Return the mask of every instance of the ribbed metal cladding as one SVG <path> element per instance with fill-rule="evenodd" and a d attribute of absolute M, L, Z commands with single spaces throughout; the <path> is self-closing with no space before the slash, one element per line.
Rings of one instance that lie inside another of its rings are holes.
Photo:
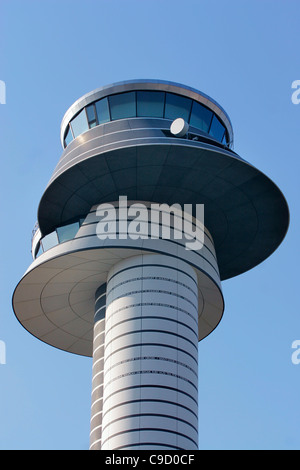
<path fill-rule="evenodd" d="M 106 283 L 97 289 L 95 296 L 94 338 L 93 341 L 93 364 L 92 387 L 91 419 L 90 446 L 90 450 L 101 450 L 102 422 L 103 394 L 103 373 L 104 351 L 104 341 L 105 339 L 103 323 L 105 323 L 106 291 Z"/>
<path fill-rule="evenodd" d="M 108 274 L 106 309 L 103 406 L 102 450 L 110 450 L 183 449 L 194 450 L 198 448 L 198 320 L 198 302 L 197 277 L 194 269 L 183 261 L 172 257 L 161 255 L 141 255 L 124 260 L 116 264 Z"/>

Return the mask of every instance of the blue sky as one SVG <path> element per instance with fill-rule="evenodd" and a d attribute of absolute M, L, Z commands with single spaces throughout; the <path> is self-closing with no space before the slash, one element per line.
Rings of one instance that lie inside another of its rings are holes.
<path fill-rule="evenodd" d="M 0 449 L 87 449 L 89 444 L 90 397 L 91 389 L 91 359 L 74 356 L 47 346 L 27 333 L 14 317 L 10 301 L 15 286 L 31 262 L 30 241 L 40 198 L 62 152 L 59 137 L 61 119 L 69 106 L 85 93 L 104 85 L 128 79 L 154 78 L 179 82 L 198 89 L 209 95 L 221 104 L 230 116 L 235 133 L 235 151 L 274 180 L 286 196 L 291 212 L 291 225 L 285 241 L 269 259 L 251 271 L 223 283 L 226 308 L 222 322 L 214 332 L 199 345 L 199 427 L 200 449 L 300 449 L 299 425 L 300 421 L 299 391 L 300 366 L 291 362 L 293 340 L 300 340 L 300 311 L 298 270 L 299 256 L 299 158 L 300 106 L 292 103 L 292 81 L 300 79 L 299 60 L 299 25 L 300 5 L 298 0 L 136 0 L 2 0 L 0 7 L 0 79 L 6 83 L 6 105 L 0 105 L 1 213 L 0 340 L 6 344 L 6 365 L 0 365 Z"/>

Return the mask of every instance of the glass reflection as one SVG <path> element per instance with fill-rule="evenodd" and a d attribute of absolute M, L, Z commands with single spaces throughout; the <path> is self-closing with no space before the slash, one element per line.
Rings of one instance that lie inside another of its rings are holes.
<path fill-rule="evenodd" d="M 48 250 L 53 247 L 57 245 L 59 243 L 56 231 L 53 232 L 47 235 L 41 240 L 42 246 L 44 251 Z"/>
<path fill-rule="evenodd" d="M 57 232 L 59 241 L 59 243 L 73 239 L 76 235 L 79 229 L 79 222 L 78 222 L 71 224 L 57 228 Z"/>
<path fill-rule="evenodd" d="M 214 114 L 211 126 L 209 132 L 209 134 L 217 140 L 221 142 L 222 142 L 223 137 L 225 132 L 225 128 L 224 127 L 216 116 Z"/>
<path fill-rule="evenodd" d="M 164 104 L 165 94 L 164 92 L 148 91 L 137 91 L 137 117 L 158 117 L 163 118 L 164 114 Z"/>
<path fill-rule="evenodd" d="M 78 137 L 81 134 L 88 130 L 88 124 L 85 109 L 84 109 L 71 121 L 70 125 L 71 124 L 74 136 L 74 138 Z"/>
<path fill-rule="evenodd" d="M 95 103 L 96 111 L 97 111 L 98 123 L 101 124 L 110 121 L 110 115 L 109 110 L 108 99 L 107 98 L 103 98 Z"/>
<path fill-rule="evenodd" d="M 65 139 L 65 146 L 69 145 L 72 140 L 90 128 L 110 121 L 115 120 L 133 117 L 153 117 L 164 118 L 173 120 L 179 117 L 183 118 L 187 122 L 192 126 L 211 136 L 218 141 L 228 145 L 228 137 L 224 126 L 214 113 L 209 109 L 203 105 L 189 98 L 179 95 L 173 93 L 149 90 L 140 91 L 126 92 L 103 98 L 89 105 L 80 112 L 70 123 Z"/>
<path fill-rule="evenodd" d="M 65 138 L 65 145 L 67 146 L 72 142 L 73 138 L 72 132 L 70 128 L 70 126 L 68 126 L 68 130 Z"/>
<path fill-rule="evenodd" d="M 189 122 L 190 111 L 192 103 L 192 100 L 175 94 L 168 93 L 166 94 L 165 113 L 165 118 L 173 120 L 177 118 L 182 118 L 186 121 Z"/>
<path fill-rule="evenodd" d="M 95 108 L 94 104 L 92 104 L 88 106 L 87 105 L 86 110 L 88 120 L 89 128 L 92 128 L 96 126 L 97 124 Z"/>
<path fill-rule="evenodd" d="M 190 120 L 190 125 L 195 127 L 201 129 L 202 131 L 207 133 L 209 129 L 213 115 L 212 111 L 211 111 L 200 104 L 194 101 L 193 103 L 191 115 Z"/>
<path fill-rule="evenodd" d="M 111 115 L 111 119 L 114 120 L 126 118 L 131 117 L 136 117 L 136 103 L 135 92 L 128 92 L 124 93 L 110 96 L 109 99 Z"/>

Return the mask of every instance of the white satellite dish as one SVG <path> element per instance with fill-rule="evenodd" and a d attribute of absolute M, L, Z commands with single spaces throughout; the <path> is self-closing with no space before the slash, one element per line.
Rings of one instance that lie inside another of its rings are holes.
<path fill-rule="evenodd" d="M 170 127 L 170 131 L 174 136 L 178 137 L 182 137 L 186 135 L 188 131 L 189 127 L 189 124 L 182 118 L 176 118 L 172 123 Z"/>

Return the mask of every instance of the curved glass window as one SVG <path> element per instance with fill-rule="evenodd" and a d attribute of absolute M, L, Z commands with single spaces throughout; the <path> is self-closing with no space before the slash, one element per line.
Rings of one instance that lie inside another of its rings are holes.
<path fill-rule="evenodd" d="M 108 99 L 107 98 L 103 98 L 95 103 L 95 106 L 97 114 L 98 120 L 98 124 L 102 124 L 106 122 L 110 121 L 110 115 L 109 110 Z"/>
<path fill-rule="evenodd" d="M 121 94 L 109 96 L 110 109 L 111 113 L 111 119 L 114 120 L 131 117 L 136 117 L 136 92 L 127 92 Z"/>
<path fill-rule="evenodd" d="M 57 232 L 59 243 L 61 243 L 68 240 L 73 239 L 76 235 L 80 227 L 79 222 L 77 222 L 72 224 L 71 224 L 57 228 Z"/>
<path fill-rule="evenodd" d="M 189 120 L 192 101 L 191 99 L 183 97 L 182 96 L 169 93 L 166 94 L 165 111 L 165 118 L 173 120 L 177 118 L 182 118 L 188 122 Z"/>
<path fill-rule="evenodd" d="M 157 117 L 164 118 L 164 109 L 165 93 L 156 91 L 137 91 L 137 117 Z"/>
<path fill-rule="evenodd" d="M 76 137 L 89 129 L 101 124 L 114 120 L 138 117 L 149 117 L 162 118 L 172 120 L 181 117 L 193 127 L 198 129 L 225 145 L 229 146 L 228 134 L 223 124 L 213 111 L 198 102 L 186 97 L 173 93 L 151 90 L 143 91 L 130 91 L 108 96 L 90 104 L 79 113 L 76 117 L 72 119 L 66 131 L 64 143 L 66 147 Z"/>
<path fill-rule="evenodd" d="M 38 257 L 43 253 L 43 249 L 41 244 L 39 241 L 34 257 L 34 259 Z"/>
<path fill-rule="evenodd" d="M 96 126 L 97 124 L 96 113 L 94 104 L 92 104 L 86 107 L 86 111 L 88 122 L 89 128 L 92 128 Z"/>
<path fill-rule="evenodd" d="M 227 139 L 226 132 L 225 130 L 224 136 L 222 140 L 222 144 L 226 145 L 227 143 Z"/>
<path fill-rule="evenodd" d="M 89 129 L 87 119 L 85 108 L 70 122 L 71 125 L 74 137 L 75 138 Z"/>
<path fill-rule="evenodd" d="M 58 244 L 58 239 L 56 231 L 53 232 L 46 236 L 41 240 L 43 251 L 45 251 L 53 247 Z"/>
<path fill-rule="evenodd" d="M 44 237 L 39 241 L 37 246 L 33 257 L 35 259 L 39 256 L 44 252 L 63 242 L 74 239 L 80 227 L 84 220 L 82 217 L 78 222 L 73 223 L 69 224 L 59 227 L 54 231 Z"/>
<path fill-rule="evenodd" d="M 72 131 L 70 127 L 70 125 L 68 125 L 68 127 L 65 139 L 65 145 L 68 146 L 71 142 L 73 140 L 73 136 Z"/>
<path fill-rule="evenodd" d="M 192 110 L 190 120 L 190 125 L 197 128 L 201 129 L 204 132 L 208 133 L 211 123 L 213 116 L 213 112 L 207 108 L 206 108 L 199 103 L 195 102 L 193 102 Z"/>
<path fill-rule="evenodd" d="M 217 140 L 221 142 L 222 142 L 225 132 L 225 128 L 221 123 L 218 118 L 214 115 L 213 118 L 209 132 L 209 134 Z"/>

